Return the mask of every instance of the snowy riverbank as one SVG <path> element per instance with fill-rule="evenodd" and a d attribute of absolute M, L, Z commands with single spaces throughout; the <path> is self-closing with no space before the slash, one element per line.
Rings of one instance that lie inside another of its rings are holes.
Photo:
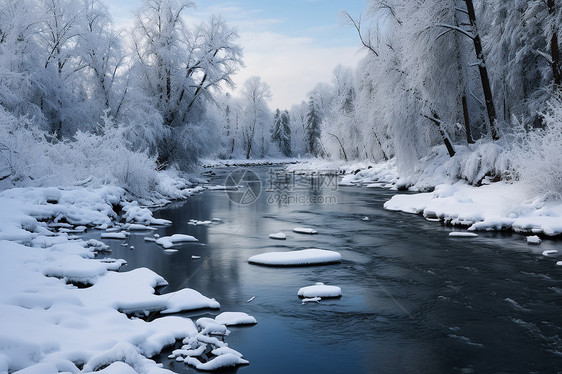
<path fill-rule="evenodd" d="M 28 372 L 45 374 L 63 372 L 73 373 L 94 371 L 102 373 L 171 373 L 150 359 L 164 348 L 182 340 L 203 348 L 215 349 L 214 358 L 203 364 L 189 354 L 184 362 L 205 369 L 248 363 L 236 351 L 226 348 L 226 344 L 211 336 L 190 319 L 172 316 L 167 314 L 203 308 L 219 309 L 220 303 L 191 289 L 184 289 L 160 295 L 156 294 L 155 288 L 167 285 L 166 280 L 146 267 L 123 272 L 116 272 L 126 262 L 118 259 L 96 259 L 96 253 L 108 251 L 108 246 L 97 240 L 85 241 L 74 235 L 88 230 L 122 230 L 139 228 L 143 225 L 162 225 L 170 222 L 154 218 L 150 210 L 126 199 L 126 191 L 120 188 L 107 186 L 98 188 L 18 188 L 0 192 L 0 279 L 2 286 L 0 299 L 0 373 L 9 373 L 24 369 Z M 168 315 L 149 322 L 134 316 L 143 316 L 156 311 Z M 185 194 L 195 192 L 184 190 Z"/>
<path fill-rule="evenodd" d="M 321 161 L 310 161 L 304 164 L 290 165 L 287 171 L 302 172 L 311 172 L 325 170 L 338 170 L 341 176 L 339 186 L 355 186 L 367 188 L 388 188 L 397 190 L 407 187 L 409 191 L 418 192 L 414 194 L 398 194 L 383 205 L 386 209 L 424 215 L 427 219 L 443 221 L 454 226 L 465 227 L 470 231 L 485 231 L 508 230 L 533 235 L 556 236 L 562 234 L 562 201 L 550 199 L 536 194 L 527 184 L 520 182 L 494 182 L 482 172 L 474 174 L 473 181 L 481 181 L 479 186 L 470 185 L 467 181 L 450 177 L 450 169 L 458 170 L 454 160 L 448 164 L 438 158 L 432 160 L 433 164 L 422 173 L 408 178 L 399 178 L 399 174 L 393 160 L 384 163 L 374 164 L 368 162 L 344 163 Z"/>

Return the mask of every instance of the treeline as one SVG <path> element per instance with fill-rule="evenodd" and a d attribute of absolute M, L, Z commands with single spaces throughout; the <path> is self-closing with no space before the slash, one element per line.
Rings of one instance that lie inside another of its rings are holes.
<path fill-rule="evenodd" d="M 361 19 L 347 15 L 350 26 L 356 29 L 367 54 L 355 71 L 340 67 L 335 70 L 331 84 L 320 84 L 310 93 L 310 102 L 291 109 L 291 119 L 314 112 L 321 122 L 316 145 L 307 147 L 310 153 L 343 160 L 383 160 L 395 158 L 402 176 L 412 175 L 421 166 L 420 162 L 440 151 L 457 158 L 457 169 L 450 172 L 477 184 L 484 175 L 534 180 L 536 184 L 553 184 L 547 192 L 560 195 L 562 191 L 562 170 L 559 153 L 562 148 L 560 96 L 561 70 L 559 28 L 562 23 L 562 7 L 556 0 L 512 1 L 432 0 L 420 1 L 398 0 L 370 0 Z"/>
<path fill-rule="evenodd" d="M 77 157 L 77 140 L 84 138 L 80 134 L 90 134 L 93 144 L 98 140 L 110 142 L 107 133 L 118 136 L 128 150 L 144 155 L 159 168 L 176 166 L 186 170 L 199 156 L 216 149 L 214 140 L 219 127 L 209 110 L 223 90 L 232 85 L 232 76 L 243 64 L 237 31 L 227 25 L 223 18 L 216 16 L 196 24 L 187 24 L 184 17 L 195 4 L 188 0 L 145 0 L 135 14 L 132 27 L 116 31 L 106 6 L 100 0 L 0 0 L 0 115 L 1 119 L 0 156 L 0 179 L 17 184 L 24 179 L 37 179 L 39 171 L 21 160 L 23 153 L 29 159 L 46 157 L 45 152 L 49 145 L 66 144 L 69 149 L 68 158 Z M 120 156 L 116 152 L 114 164 Z"/>

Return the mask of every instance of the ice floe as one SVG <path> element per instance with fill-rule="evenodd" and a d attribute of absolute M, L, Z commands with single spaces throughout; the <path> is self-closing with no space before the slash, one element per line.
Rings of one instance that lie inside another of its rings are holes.
<path fill-rule="evenodd" d="M 250 257 L 248 261 L 254 264 L 274 266 L 288 266 L 311 265 L 322 264 L 339 263 L 343 259 L 340 253 L 333 251 L 314 248 L 299 250 L 284 252 L 270 252 L 257 255 Z"/>
<path fill-rule="evenodd" d="M 154 241 L 166 249 L 171 248 L 178 244 L 186 243 L 191 242 L 198 242 L 198 239 L 190 235 L 182 234 L 172 234 L 174 235 L 160 237 Z"/>
<path fill-rule="evenodd" d="M 317 231 L 311 228 L 308 228 L 298 227 L 293 229 L 293 232 L 297 233 L 306 234 L 317 234 Z"/>
<path fill-rule="evenodd" d="M 257 320 L 254 317 L 242 312 L 223 312 L 215 317 L 215 321 L 218 323 L 223 324 L 227 326 L 244 325 L 250 325 L 257 324 Z"/>
<path fill-rule="evenodd" d="M 454 231 L 452 232 L 450 232 L 449 235 L 451 237 L 476 237 L 479 235 L 476 233 L 472 232 Z"/>
<path fill-rule="evenodd" d="M 548 256 L 553 255 L 559 252 L 556 250 L 546 250 L 542 252 L 543 257 L 544 256 Z"/>
<path fill-rule="evenodd" d="M 269 234 L 269 238 L 272 239 L 280 240 L 284 240 L 286 239 L 286 235 L 282 232 L 279 232 L 275 233 Z"/>
<path fill-rule="evenodd" d="M 321 297 L 312 297 L 308 298 L 303 298 L 301 304 L 305 304 L 313 302 L 318 303 L 321 301 Z"/>
<path fill-rule="evenodd" d="M 101 234 L 101 239 L 116 239 L 120 240 L 127 239 L 128 235 L 128 233 L 126 232 L 120 231 L 122 232 L 106 232 Z"/>
<path fill-rule="evenodd" d="M 337 298 L 342 296 L 341 288 L 337 286 L 327 285 L 321 282 L 319 282 L 314 285 L 304 287 L 299 290 L 297 294 L 299 297 L 308 298 L 313 298 L 317 297 L 322 298 Z"/>
<path fill-rule="evenodd" d="M 530 244 L 540 244 L 541 242 L 541 238 L 536 235 L 532 235 L 534 236 L 527 236 L 526 241 Z"/>

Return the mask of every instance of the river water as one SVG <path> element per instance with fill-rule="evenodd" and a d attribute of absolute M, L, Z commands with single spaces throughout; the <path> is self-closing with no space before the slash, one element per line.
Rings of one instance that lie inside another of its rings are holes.
<path fill-rule="evenodd" d="M 448 237 L 451 228 L 415 215 L 386 211 L 382 206 L 396 191 L 374 188 L 297 183 L 289 186 L 289 196 L 266 190 L 280 187 L 271 183 L 270 167 L 251 167 L 262 181 L 262 193 L 253 204 L 235 204 L 225 191 L 209 190 L 155 212 L 155 216 L 171 220 L 174 225 L 157 229 L 160 235 L 183 233 L 198 237 L 200 244 L 181 245 L 178 252 L 170 254 L 154 243 L 143 241 L 145 234 L 133 234 L 128 241 L 134 251 L 111 240 L 112 256 L 127 259 L 125 270 L 145 266 L 160 274 L 170 283 L 165 292 L 184 287 L 192 288 L 220 302 L 220 311 L 205 310 L 182 314 L 191 318 L 212 317 L 223 311 L 241 311 L 256 317 L 258 324 L 251 327 L 233 327 L 226 341 L 230 347 L 241 352 L 251 364 L 225 372 L 256 373 L 520 373 L 537 372 L 562 372 L 562 267 L 554 266 L 558 258 L 541 255 L 544 250 L 557 249 L 562 254 L 562 240 L 544 240 L 540 246 L 529 246 L 521 235 L 505 233 L 481 233 L 475 238 Z M 274 268 L 248 264 L 248 258 L 259 253 L 308 248 L 312 247 L 339 251 L 344 259 L 341 264 L 308 267 Z M 344 294 L 340 299 L 326 299 L 318 303 L 301 304 L 296 291 L 317 282 L 339 286 Z M 158 359 L 176 373 L 194 373 L 194 369 L 166 358 L 168 350 Z M 213 184 L 223 184 L 233 168 L 214 169 Z M 219 217 L 223 222 L 206 226 L 189 224 L 189 219 L 208 220 Z M 318 235 L 295 234 L 292 229 L 301 225 L 318 230 Z M 268 238 L 268 234 L 280 231 L 287 233 L 287 241 L 276 241 Z"/>

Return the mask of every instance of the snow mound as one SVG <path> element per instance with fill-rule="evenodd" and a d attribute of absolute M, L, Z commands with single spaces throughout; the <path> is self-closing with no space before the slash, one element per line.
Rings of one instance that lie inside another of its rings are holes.
<path fill-rule="evenodd" d="M 301 288 L 297 294 L 299 297 L 308 298 L 313 298 L 317 297 L 322 298 L 337 298 L 342 296 L 341 288 L 336 286 L 325 285 L 324 283 L 319 282 L 314 285 Z"/>
<path fill-rule="evenodd" d="M 287 252 L 271 252 L 249 257 L 249 263 L 271 266 L 291 266 L 312 265 L 337 263 L 341 262 L 342 257 L 340 253 L 334 251 L 313 248 Z"/>
<path fill-rule="evenodd" d="M 156 243 L 160 245 L 166 249 L 172 248 L 174 245 L 183 243 L 192 242 L 198 242 L 198 239 L 190 235 L 180 234 L 172 234 L 174 235 L 161 237 L 155 240 Z"/>
<path fill-rule="evenodd" d="M 254 317 L 242 312 L 223 312 L 215 317 L 215 321 L 220 324 L 228 326 L 241 325 L 250 325 L 257 324 L 257 320 Z"/>
<path fill-rule="evenodd" d="M 182 289 L 180 290 L 169 294 L 163 295 L 166 299 L 165 301 L 166 309 L 160 312 L 163 314 L 177 313 L 183 311 L 208 308 L 213 309 L 220 309 L 220 304 L 214 299 L 207 298 L 197 291 L 192 289 Z"/>
<path fill-rule="evenodd" d="M 298 227 L 293 229 L 293 232 L 297 233 L 306 234 L 317 234 L 317 231 L 311 228 L 308 228 Z"/>
<path fill-rule="evenodd" d="M 280 240 L 284 240 L 286 239 L 286 235 L 285 234 L 281 232 L 279 232 L 275 233 L 269 234 L 269 238 L 272 239 Z"/>

